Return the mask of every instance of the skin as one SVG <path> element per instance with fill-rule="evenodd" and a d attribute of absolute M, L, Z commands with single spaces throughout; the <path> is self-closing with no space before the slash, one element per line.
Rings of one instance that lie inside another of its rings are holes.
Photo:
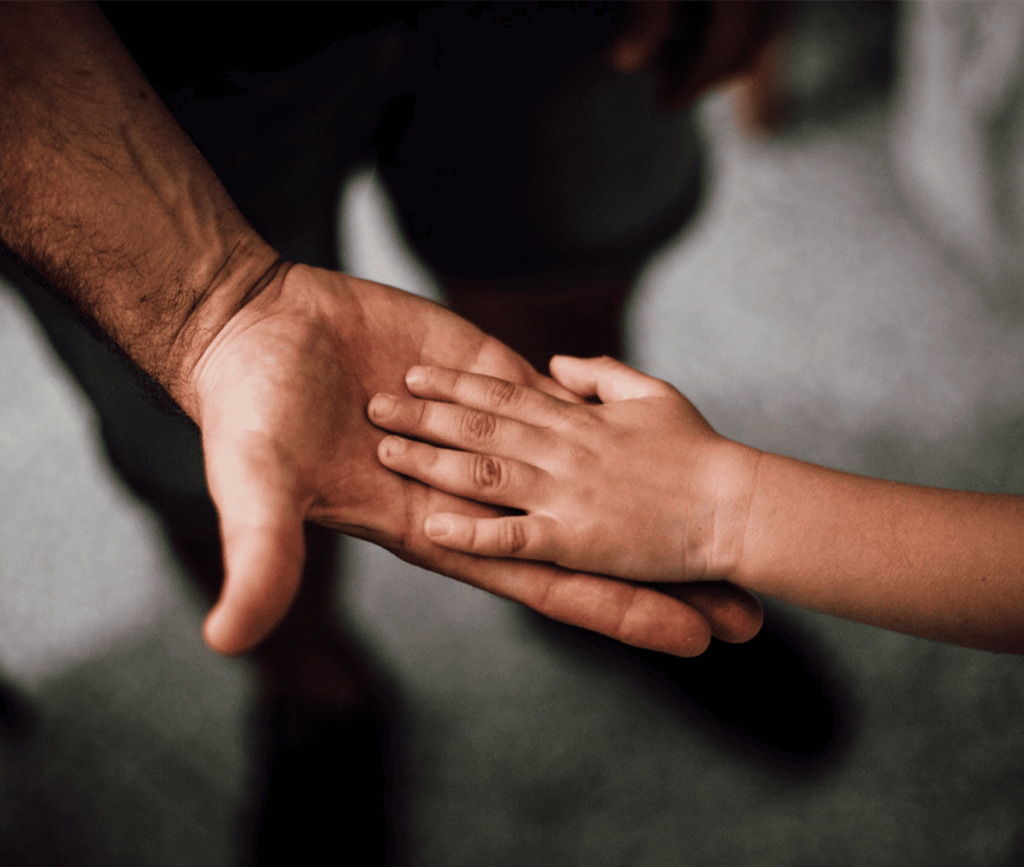
<path fill-rule="evenodd" d="M 364 417 L 365 402 L 377 391 L 399 391 L 409 366 L 427 364 L 470 370 L 576 399 L 495 339 L 440 306 L 395 289 L 284 261 L 245 221 L 205 161 L 170 115 L 98 11 L 88 3 L 0 3 L 0 241 L 44 281 L 66 297 L 197 423 L 201 431 L 209 486 L 221 520 L 226 575 L 222 594 L 204 626 L 207 642 L 219 652 L 240 653 L 261 642 L 284 616 L 295 597 L 303 563 L 303 522 L 314 521 L 384 545 L 401 557 L 531 607 L 548 616 L 631 643 L 682 655 L 701 653 L 713 634 L 734 642 L 751 637 L 760 626 L 760 606 L 748 594 L 697 585 L 665 593 L 612 579 L 518 560 L 492 561 L 439 546 L 422 532 L 424 520 L 433 511 L 452 511 L 476 517 L 498 513 L 388 473 L 374 456 L 381 434 Z"/>
<path fill-rule="evenodd" d="M 375 458 L 382 434 L 368 422 L 362 409 L 374 391 L 399 388 L 408 362 L 445 359 L 483 371 L 509 371 L 523 383 L 558 390 L 503 345 L 441 307 L 400 291 L 326 271 L 293 266 L 233 319 L 217 337 L 196 366 L 197 420 L 202 431 L 210 489 L 221 516 L 228 576 L 221 600 L 207 621 L 206 638 L 219 649 L 232 650 L 255 632 L 265 634 L 289 605 L 299 580 L 303 520 L 310 520 L 383 545 L 405 559 L 523 603 L 547 615 L 642 646 L 690 656 L 703 651 L 712 632 L 727 638 L 748 638 L 759 623 L 759 609 L 743 597 L 700 586 L 681 596 L 689 605 L 654 590 L 522 561 L 492 561 L 452 551 L 431 541 L 422 531 L 425 515 L 444 509 L 482 517 L 496 512 L 388 473 Z"/>
<path fill-rule="evenodd" d="M 555 357 L 551 375 L 569 391 L 600 403 L 572 403 L 527 387 L 455 370 L 417 367 L 405 379 L 412 396 L 376 395 L 369 404 L 369 416 L 380 426 L 406 436 L 383 439 L 377 451 L 382 464 L 399 473 L 472 500 L 521 510 L 523 514 L 481 518 L 439 511 L 426 519 L 423 532 L 437 543 L 471 554 L 552 561 L 566 568 L 594 569 L 641 582 L 722 580 L 822 612 L 941 641 L 997 651 L 1024 652 L 1024 498 L 935 489 L 856 476 L 749 448 L 718 435 L 678 390 L 613 360 Z"/>
<path fill-rule="evenodd" d="M 686 107 L 712 87 L 748 75 L 757 69 L 763 52 L 769 48 L 785 22 L 786 3 L 763 0 L 716 0 L 711 4 L 710 17 L 703 50 L 697 58 L 679 55 L 674 42 L 678 26 L 675 3 L 662 0 L 636 0 L 626 6 L 621 31 L 609 50 L 609 61 L 613 68 L 626 73 L 648 72 L 657 75 L 660 85 L 660 104 L 667 111 Z"/>

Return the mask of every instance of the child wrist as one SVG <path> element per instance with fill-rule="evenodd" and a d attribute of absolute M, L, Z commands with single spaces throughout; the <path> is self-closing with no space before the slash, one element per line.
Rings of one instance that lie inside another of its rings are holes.
<path fill-rule="evenodd" d="M 709 501 L 714 504 L 708 538 L 707 569 L 709 579 L 736 581 L 743 571 L 747 532 L 751 507 L 757 484 L 758 469 L 762 455 L 761 451 L 727 440 L 722 440 L 709 464 L 710 478 L 708 482 L 711 492 Z"/>

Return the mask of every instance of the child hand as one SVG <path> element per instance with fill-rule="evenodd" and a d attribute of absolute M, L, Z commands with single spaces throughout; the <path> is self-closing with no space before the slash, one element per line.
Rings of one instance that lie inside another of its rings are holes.
<path fill-rule="evenodd" d="M 439 545 L 479 555 L 549 561 L 569 568 L 643 581 L 687 581 L 729 578 L 742 551 L 747 509 L 754 486 L 758 453 L 720 437 L 678 390 L 610 358 L 584 360 L 560 356 L 551 361 L 551 374 L 561 385 L 583 397 L 598 397 L 602 403 L 571 404 L 530 388 L 479 375 L 435 367 L 413 367 L 405 379 L 413 397 L 375 396 L 367 407 L 371 421 L 385 429 L 450 447 L 441 448 L 391 435 L 379 443 L 378 456 L 386 467 L 458 496 L 520 510 L 526 514 L 482 519 L 440 512 L 426 518 L 425 533 Z"/>

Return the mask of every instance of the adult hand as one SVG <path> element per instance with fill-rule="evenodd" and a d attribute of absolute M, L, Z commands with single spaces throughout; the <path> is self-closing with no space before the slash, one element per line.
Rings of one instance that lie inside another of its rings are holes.
<path fill-rule="evenodd" d="M 296 265 L 279 268 L 269 285 L 236 312 L 219 331 L 191 372 L 192 412 L 202 431 L 209 485 L 221 519 L 226 565 L 225 590 L 206 623 L 206 640 L 220 652 L 241 652 L 264 638 L 285 613 L 298 587 L 303 556 L 302 522 L 310 519 L 384 546 L 406 559 L 527 605 L 552 618 L 594 630 L 632 644 L 684 655 L 701 653 L 712 634 L 732 641 L 749 639 L 760 627 L 760 606 L 752 597 L 715 586 L 687 588 L 673 598 L 652 589 L 535 563 L 484 559 L 435 545 L 422 531 L 427 515 L 441 511 L 481 517 L 496 514 L 493 509 L 445 494 L 384 469 L 375 454 L 383 433 L 368 423 L 363 410 L 372 394 L 383 391 L 402 395 L 405 370 L 418 363 L 456 367 L 535 387 L 571 401 L 577 399 L 536 372 L 516 354 L 444 308 L 401 291 L 327 271 Z"/>
<path fill-rule="evenodd" d="M 613 582 L 520 564 L 514 568 L 453 553 L 429 543 L 420 530 L 427 511 L 458 508 L 454 501 L 387 472 L 374 457 L 379 434 L 366 421 L 363 410 L 372 392 L 400 390 L 405 369 L 420 362 L 460 367 L 552 389 L 521 358 L 444 309 L 405 293 L 302 266 L 283 267 L 278 254 L 245 220 L 212 170 L 163 104 L 105 19 L 91 3 L 0 3 L 0 243 L 84 313 L 201 426 L 211 489 L 220 513 L 225 544 L 226 586 L 205 630 L 212 647 L 231 653 L 257 644 L 283 616 L 296 589 L 302 565 L 302 521 L 317 520 L 387 545 L 402 556 L 527 604 L 554 617 L 650 646 L 697 653 L 710 627 L 726 636 L 747 636 L 757 625 L 757 603 L 695 596 L 690 607 L 661 608 L 647 616 L 643 593 Z"/>

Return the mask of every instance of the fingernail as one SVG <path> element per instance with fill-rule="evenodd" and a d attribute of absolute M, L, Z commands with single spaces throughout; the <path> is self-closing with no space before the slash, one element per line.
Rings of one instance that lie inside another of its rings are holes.
<path fill-rule="evenodd" d="M 447 519 L 438 515 L 431 515 L 426 520 L 424 527 L 425 532 L 428 537 L 435 538 L 441 538 L 447 536 L 450 530 L 450 525 Z"/>
<path fill-rule="evenodd" d="M 371 400 L 368 406 L 368 411 L 371 417 L 378 419 L 385 419 L 393 413 L 397 406 L 397 400 L 393 396 L 386 394 L 377 394 Z"/>
<path fill-rule="evenodd" d="M 391 435 L 385 438 L 382 442 L 382 449 L 385 457 L 396 457 L 405 451 L 407 446 L 407 441 L 400 437 Z"/>
<path fill-rule="evenodd" d="M 409 387 L 420 386 L 426 383 L 427 379 L 427 368 L 422 366 L 414 366 L 406 373 L 406 383 Z"/>

